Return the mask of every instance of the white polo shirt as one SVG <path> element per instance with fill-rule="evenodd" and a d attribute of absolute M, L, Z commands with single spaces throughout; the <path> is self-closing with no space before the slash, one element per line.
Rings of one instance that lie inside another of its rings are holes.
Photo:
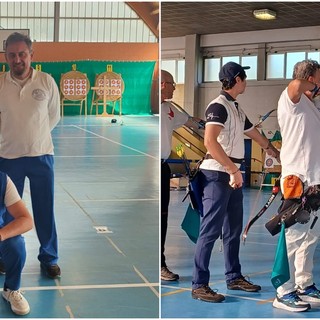
<path fill-rule="evenodd" d="M 60 119 L 60 100 L 58 88 L 54 80 L 49 74 L 33 69 L 32 76 L 23 87 L 11 77 L 10 71 L 0 78 L 0 157 L 11 159 L 27 156 L 38 156 L 48 154 L 53 154 L 53 146 L 51 134 L 51 130 L 56 126 Z"/>
<path fill-rule="evenodd" d="M 174 130 L 180 127 L 185 124 L 188 120 L 188 116 L 180 111 L 173 105 L 170 102 L 166 101 L 161 103 L 161 159 L 168 159 L 170 155 L 172 146 L 172 135 Z"/>
<path fill-rule="evenodd" d="M 313 102 L 310 101 L 303 93 L 299 102 L 295 104 L 290 99 L 286 88 L 282 93 L 278 102 L 278 119 L 282 140 L 282 145 L 280 155 L 282 170 L 282 178 L 292 174 L 297 176 L 308 185 L 313 185 L 320 184 L 320 163 L 319 140 L 320 118 L 320 113 Z"/>

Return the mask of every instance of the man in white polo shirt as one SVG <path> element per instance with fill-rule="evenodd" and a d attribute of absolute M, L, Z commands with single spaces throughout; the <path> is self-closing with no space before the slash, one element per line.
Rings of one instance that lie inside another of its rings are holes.
<path fill-rule="evenodd" d="M 53 78 L 48 74 L 36 70 L 31 67 L 31 63 L 33 55 L 32 43 L 29 37 L 19 33 L 13 33 L 7 38 L 5 46 L 5 57 L 10 69 L 5 75 L 0 78 L 0 170 L 8 174 L 16 186 L 21 198 L 24 190 L 25 177 L 29 178 L 34 221 L 40 245 L 38 258 L 42 268 L 48 277 L 53 278 L 60 276 L 61 272 L 57 263 L 58 259 L 58 245 L 54 213 L 54 173 L 53 144 L 51 134 L 52 129 L 56 126 L 60 119 L 60 107 L 59 90 Z M 9 222 L 12 218 L 8 213 L 5 219 Z"/>

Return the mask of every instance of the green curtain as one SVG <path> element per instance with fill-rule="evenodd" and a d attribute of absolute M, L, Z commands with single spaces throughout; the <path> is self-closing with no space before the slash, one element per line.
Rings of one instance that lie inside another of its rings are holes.
<path fill-rule="evenodd" d="M 98 61 L 82 60 L 80 61 L 46 62 L 33 62 L 32 65 L 35 69 L 37 65 L 41 65 L 41 70 L 52 75 L 59 88 L 61 75 L 72 70 L 72 65 L 76 64 L 76 70 L 80 72 L 86 73 L 90 83 L 90 87 L 94 86 L 95 79 L 96 75 L 107 71 L 107 66 L 112 65 L 112 71 L 121 75 L 123 79 L 125 87 L 122 98 L 122 115 L 151 115 L 151 94 L 152 78 L 156 62 L 152 61 L 133 62 L 129 61 Z M 75 115 L 79 114 L 79 107 L 69 107 L 65 109 L 65 115 Z M 88 94 L 88 115 L 91 107 L 92 90 L 90 90 Z M 119 104 L 117 101 L 115 109 L 115 114 L 119 114 Z M 101 114 L 103 108 L 101 105 L 99 111 Z M 6 64 L 6 70 L 8 70 L 8 66 Z"/>

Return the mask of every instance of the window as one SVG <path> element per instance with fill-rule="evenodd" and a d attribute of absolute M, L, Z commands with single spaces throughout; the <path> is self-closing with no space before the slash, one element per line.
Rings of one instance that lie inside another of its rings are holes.
<path fill-rule="evenodd" d="M 286 70 L 286 79 L 292 79 L 292 77 L 294 66 L 297 62 L 301 61 L 306 59 L 306 52 L 289 52 L 287 53 Z"/>
<path fill-rule="evenodd" d="M 320 53 L 316 51 L 317 52 L 308 52 L 307 54 L 307 58 L 313 60 L 314 60 L 320 63 Z"/>
<path fill-rule="evenodd" d="M 283 54 L 279 54 L 275 53 L 277 54 L 269 54 L 267 60 L 267 76 L 266 74 L 267 79 L 283 79 L 284 77 L 284 61 L 285 55 Z"/>
<path fill-rule="evenodd" d="M 268 54 L 267 62 L 267 79 L 292 79 L 293 70 L 294 66 L 297 62 L 302 61 L 306 59 L 310 59 L 315 60 L 320 63 L 320 53 L 316 51 L 311 52 L 303 51 L 298 51 L 294 52 L 276 53 Z"/>
<path fill-rule="evenodd" d="M 219 81 L 218 72 L 219 74 L 220 66 L 220 58 L 209 58 L 204 60 L 204 82 L 217 81 Z"/>
<path fill-rule="evenodd" d="M 244 66 L 250 66 L 250 69 L 246 70 L 247 80 L 257 80 L 257 56 L 255 55 L 249 56 L 242 56 L 244 57 L 236 56 L 229 56 L 213 58 L 204 58 L 204 82 L 219 81 L 219 72 L 222 66 L 228 62 L 235 62 Z"/>
<path fill-rule="evenodd" d="M 157 38 L 148 27 L 130 7 L 124 2 L 119 1 L 101 2 L 75 2 L 71 1 L 51 2 L 4 2 L 0 1 L 0 29 L 30 29 L 30 39 L 38 41 L 52 41 L 57 38 L 58 41 L 77 42 L 158 42 Z M 54 35 L 54 23 L 59 23 L 59 35 Z M 55 8 L 61 8 L 57 16 L 55 16 Z"/>
<path fill-rule="evenodd" d="M 31 39 L 35 39 L 38 41 L 53 41 L 54 37 L 54 2 L 4 2 L 0 1 L 0 29 L 30 29 L 30 35 Z"/>
<path fill-rule="evenodd" d="M 174 79 L 174 81 L 178 84 L 182 84 L 184 83 L 185 73 L 185 60 L 179 59 L 181 60 L 162 60 L 161 63 L 161 69 L 165 70 L 171 73 Z"/>

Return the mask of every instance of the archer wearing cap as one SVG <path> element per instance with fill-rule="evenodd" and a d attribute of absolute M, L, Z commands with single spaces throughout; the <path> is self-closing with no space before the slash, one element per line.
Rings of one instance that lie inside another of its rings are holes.
<path fill-rule="evenodd" d="M 241 290 L 249 292 L 256 292 L 261 290 L 260 286 L 252 283 L 243 277 L 240 263 L 239 252 L 243 221 L 243 195 L 242 191 L 243 179 L 240 167 L 244 157 L 244 135 L 254 140 L 271 155 L 279 158 L 279 151 L 271 147 L 268 139 L 262 135 L 249 120 L 237 101 L 238 95 L 244 93 L 247 81 L 245 71 L 249 67 L 244 67 L 234 62 L 229 62 L 222 67 L 219 73 L 219 78 L 222 83 L 222 90 L 217 98 L 211 101 L 207 107 L 205 113 L 206 121 L 204 143 L 207 153 L 200 167 L 200 178 L 203 183 L 203 217 L 200 222 L 200 231 L 195 250 L 194 265 L 192 284 L 192 298 L 208 302 L 223 302 L 226 298 L 209 287 L 210 277 L 209 265 L 213 247 L 223 228 L 223 249 L 225 261 L 225 269 L 226 285 L 229 290 Z"/>
<path fill-rule="evenodd" d="M 239 76 L 242 81 L 246 79 L 247 77 L 245 70 L 250 69 L 250 67 L 248 66 L 242 66 L 234 62 L 228 62 L 222 67 L 219 73 L 219 79 L 222 83 L 224 88 L 228 89 L 233 87 L 236 82 L 236 78 Z"/>

